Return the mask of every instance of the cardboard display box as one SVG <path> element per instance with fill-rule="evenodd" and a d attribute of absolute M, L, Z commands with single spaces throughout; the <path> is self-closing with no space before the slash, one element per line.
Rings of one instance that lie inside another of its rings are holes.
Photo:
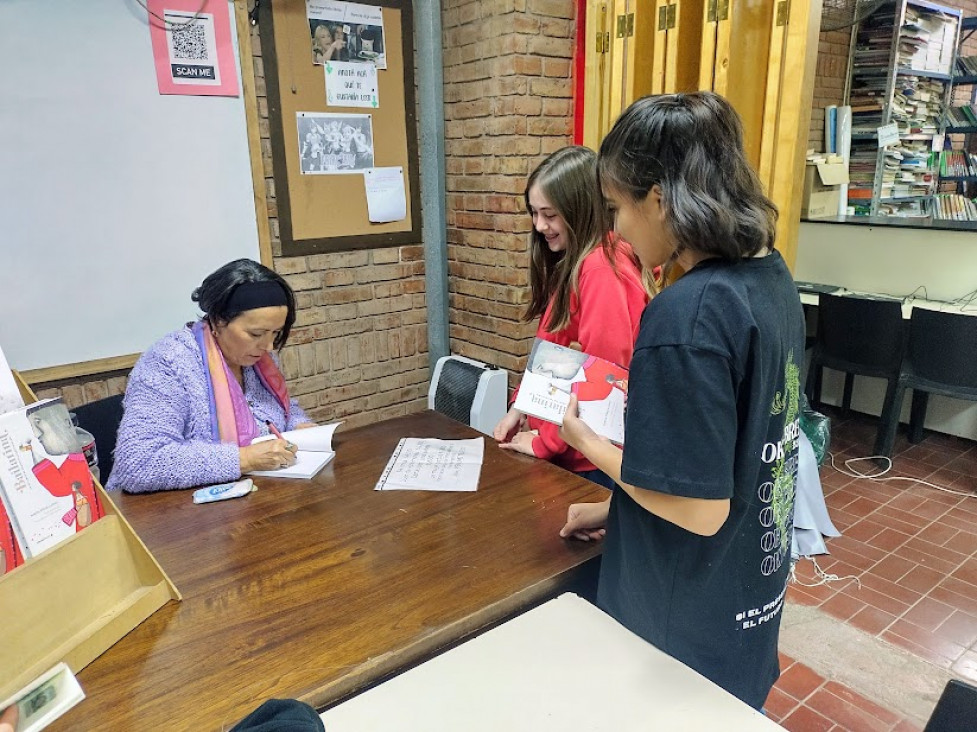
<path fill-rule="evenodd" d="M 10 696 L 59 662 L 64 660 L 75 674 L 170 600 L 181 600 L 181 594 L 102 488 L 96 482 L 96 489 L 106 515 L 85 529 L 0 577 L 0 601 L 4 621 L 0 628 L 0 699 Z M 36 396 L 15 371 L 14 375 L 26 403 L 36 402 Z"/>
<path fill-rule="evenodd" d="M 847 165 L 843 162 L 809 162 L 806 167 L 801 212 L 801 216 L 807 218 L 833 217 L 838 215 L 841 192 L 840 186 L 849 182 Z"/>

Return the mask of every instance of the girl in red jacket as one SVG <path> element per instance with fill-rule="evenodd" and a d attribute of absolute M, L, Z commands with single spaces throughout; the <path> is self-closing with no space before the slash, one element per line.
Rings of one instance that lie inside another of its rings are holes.
<path fill-rule="evenodd" d="M 575 348 L 628 368 L 643 309 L 649 300 L 652 282 L 643 278 L 640 265 L 630 245 L 606 231 L 607 217 L 597 184 L 595 152 L 580 146 L 570 146 L 554 152 L 535 169 L 528 180 L 524 198 L 533 223 L 530 243 L 531 265 L 531 299 L 524 317 L 528 321 L 540 316 L 536 338 Z M 513 407 L 495 428 L 494 436 L 504 448 L 551 461 L 608 488 L 614 488 L 611 479 L 559 437 L 557 425 L 524 415 Z"/>

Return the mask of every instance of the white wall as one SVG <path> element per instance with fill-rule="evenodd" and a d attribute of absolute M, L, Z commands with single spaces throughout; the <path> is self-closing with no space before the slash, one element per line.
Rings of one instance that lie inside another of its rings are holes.
<path fill-rule="evenodd" d="M 977 289 L 977 233 L 875 226 L 801 222 L 795 276 L 798 280 L 840 285 L 849 289 L 905 296 L 924 285 L 929 299 L 953 300 Z M 977 403 L 934 396 L 930 397 L 926 428 L 977 440 Z M 853 393 L 852 408 L 859 412 L 880 415 L 886 382 L 881 379 L 857 376 Z M 840 404 L 843 385 L 843 375 L 826 369 L 823 387 L 823 398 L 826 403 Z M 908 422 L 911 390 L 903 403 L 902 422 Z"/>
<path fill-rule="evenodd" d="M 0 291 L 0 343 L 12 367 L 24 370 L 141 352 L 157 338 L 196 316 L 190 293 L 210 271 L 233 258 L 260 256 L 243 99 L 239 97 L 163 96 L 158 91 L 146 10 L 133 0 L 0 0 Z"/>

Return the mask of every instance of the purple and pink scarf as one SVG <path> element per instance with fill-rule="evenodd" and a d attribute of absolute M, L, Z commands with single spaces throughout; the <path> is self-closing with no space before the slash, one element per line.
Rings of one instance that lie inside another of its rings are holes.
<path fill-rule="evenodd" d="M 242 388 L 230 370 L 207 323 L 201 319 L 192 325 L 192 332 L 201 351 L 209 398 L 212 437 L 222 442 L 234 443 L 242 447 L 249 445 L 259 433 L 258 425 L 249 407 Z M 271 356 L 266 352 L 253 367 L 263 385 L 272 393 L 283 408 L 287 419 L 290 409 L 290 402 L 284 378 Z"/>

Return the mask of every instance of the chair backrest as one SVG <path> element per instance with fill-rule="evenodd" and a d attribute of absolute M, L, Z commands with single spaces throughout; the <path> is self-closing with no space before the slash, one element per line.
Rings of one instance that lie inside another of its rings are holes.
<path fill-rule="evenodd" d="M 977 316 L 914 308 L 911 315 L 908 353 L 915 375 L 931 381 L 953 386 L 977 389 Z"/>
<path fill-rule="evenodd" d="M 963 730 L 973 730 L 977 720 L 977 688 L 958 679 L 951 679 L 946 685 L 923 732 L 959 732 Z"/>
<path fill-rule="evenodd" d="M 827 357 L 892 373 L 899 371 L 905 344 L 905 328 L 900 301 L 878 300 L 849 296 L 821 294 L 819 298 L 816 346 Z"/>
<path fill-rule="evenodd" d="M 79 426 L 91 433 L 94 437 L 98 456 L 100 483 L 105 486 L 114 463 L 114 453 L 119 425 L 123 414 L 123 395 L 118 395 L 101 399 L 72 409 L 77 417 Z"/>

